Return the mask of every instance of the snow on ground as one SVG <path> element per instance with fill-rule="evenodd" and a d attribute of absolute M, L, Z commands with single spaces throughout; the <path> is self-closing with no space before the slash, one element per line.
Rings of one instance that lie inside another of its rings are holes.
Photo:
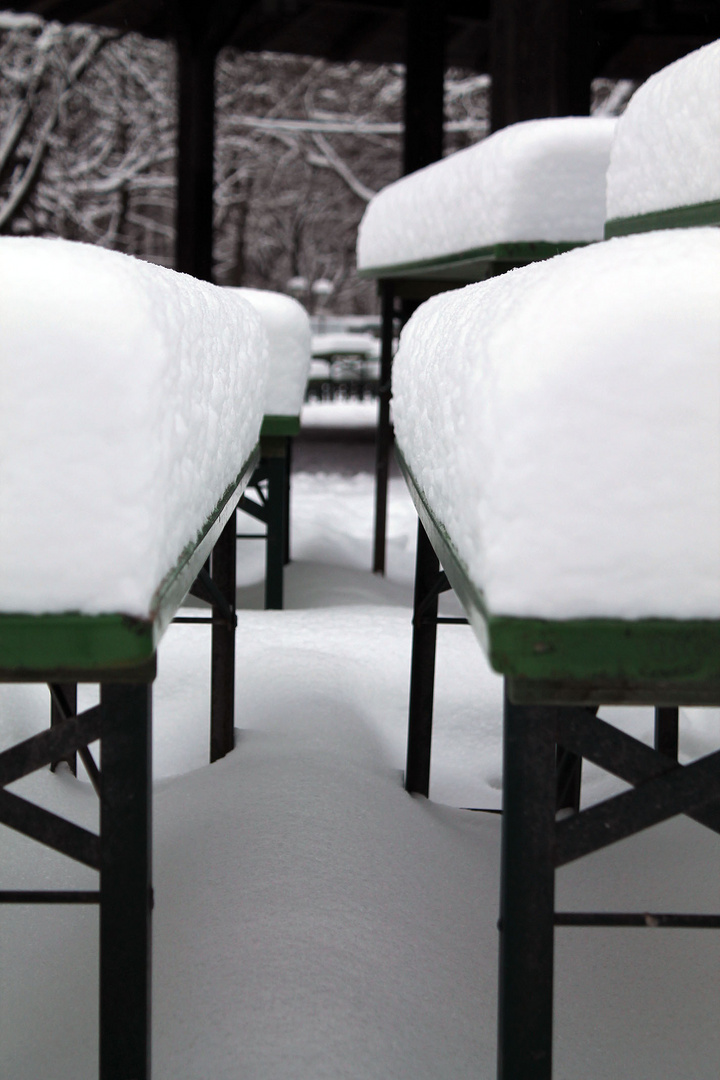
<path fill-rule="evenodd" d="M 576 242 L 602 239 L 605 210 L 605 179 L 615 121 L 609 118 L 563 117 L 528 121 L 510 125 L 477 143 L 390 184 L 371 199 L 358 229 L 357 267 L 367 270 L 452 255 L 495 244 L 533 241 Z"/>
<path fill-rule="evenodd" d="M 715 41 L 674 62 L 652 76 L 635 93 L 618 123 L 611 149 L 607 178 L 607 218 L 612 219 L 720 199 L 720 41 Z"/>
<path fill-rule="evenodd" d="M 431 801 L 409 797 L 402 791 L 409 663 L 415 516 L 400 478 L 391 479 L 387 579 L 370 574 L 373 494 L 369 432 L 348 433 L 344 446 L 315 429 L 312 443 L 297 441 L 293 493 L 293 562 L 287 571 L 287 611 L 261 611 L 262 553 L 252 540 L 239 545 L 239 617 L 235 752 L 207 767 L 209 633 L 200 626 L 171 626 L 161 646 L 155 696 L 154 1077 L 158 1080 L 467 1080 L 494 1077 L 499 839 L 499 817 L 457 808 L 499 806 L 501 689 L 467 627 L 440 628 Z M 705 931 L 563 930 L 557 931 L 556 1080 L 717 1080 L 720 1064 L 720 935 Z M 96 911 L 5 907 L 0 914 L 0 1074 L 6 1080 L 88 1080 L 95 1075 Z M 558 873 L 558 908 L 717 911 L 720 897 L 717 837 L 687 821 L 673 821 Z M 95 875 L 3 829 L 0 888 L 92 886 Z M 12 787 L 91 826 L 97 818 L 96 800 L 87 782 L 45 770 Z M 47 694 L 43 687 L 0 686 L 4 745 L 42 728 L 48 720 Z M 717 748 L 719 711 L 696 710 L 682 721 L 684 757 Z M 611 710 L 627 729 L 650 739 L 651 710 Z M 618 789 L 616 784 L 588 770 L 587 799 Z"/>

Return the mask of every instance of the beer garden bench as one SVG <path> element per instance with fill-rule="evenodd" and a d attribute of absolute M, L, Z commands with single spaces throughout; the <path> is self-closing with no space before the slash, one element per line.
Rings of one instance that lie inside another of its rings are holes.
<path fill-rule="evenodd" d="M 265 609 L 282 609 L 284 596 L 284 566 L 290 561 L 290 482 L 293 438 L 300 431 L 300 413 L 307 383 L 311 358 L 311 334 L 309 317 L 302 305 L 292 298 L 278 293 L 248 288 L 229 289 L 256 308 L 266 329 L 269 346 L 269 373 L 260 443 L 260 459 L 247 487 L 256 493 L 253 499 L 245 492 L 241 497 L 238 509 L 264 524 L 266 548 Z M 263 539 L 263 533 L 238 533 L 236 538 L 246 540 Z"/>
<path fill-rule="evenodd" d="M 311 371 L 307 389 L 307 400 L 332 400 L 338 397 L 347 399 L 356 398 L 360 400 L 377 396 L 378 384 L 380 342 L 373 334 L 346 331 L 318 333 L 313 336 Z"/>
<path fill-rule="evenodd" d="M 57 720 L 49 729 L 0 752 L 0 822 L 100 872 L 97 891 L 10 890 L 0 893 L 1 903 L 99 904 L 100 1072 L 102 1080 L 149 1077 L 151 914 L 151 735 L 152 689 L 159 640 L 188 591 L 195 589 L 213 604 L 211 756 L 219 757 L 233 746 L 235 607 L 235 508 L 256 464 L 267 374 L 267 338 L 253 307 L 221 289 L 114 252 L 59 240 L 0 239 L 2 413 L 0 468 L 0 681 L 50 684 Z M 101 801 L 99 836 L 4 789 L 13 781 L 79 752 Z M 100 683 L 100 704 L 79 714 L 63 689 L 79 682 Z M 99 738 L 103 755 L 100 769 L 88 747 Z"/>
<path fill-rule="evenodd" d="M 661 71 L 639 90 L 618 124 L 608 175 L 608 242 L 560 256 L 505 277 L 428 301 L 404 330 L 393 377 L 398 455 L 420 518 L 406 788 L 428 795 L 437 594 L 450 582 L 491 664 L 505 679 L 498 1077 L 549 1080 L 551 1075 L 554 926 L 720 928 L 720 914 L 555 912 L 554 869 L 683 812 L 720 833 L 720 750 L 683 767 L 678 763 L 678 706 L 718 706 L 720 696 L 720 231 L 702 226 L 720 224 L 720 103 L 712 93 L 720 66 L 720 43 L 714 43 Z M 653 748 L 597 717 L 599 705 L 650 704 L 657 712 Z M 584 757 L 633 786 L 630 790 L 580 811 L 578 764 Z M 564 802 L 562 747 L 576 782 L 571 803 Z"/>
<path fill-rule="evenodd" d="M 615 121 L 607 118 L 566 117 L 524 122 L 504 128 L 480 142 L 387 186 L 371 200 L 359 227 L 357 250 L 358 275 L 377 281 L 381 299 L 381 341 L 376 474 L 375 528 L 373 569 L 384 573 L 388 474 L 392 435 L 390 412 L 392 359 L 395 335 L 396 300 L 400 301 L 404 322 L 420 302 L 435 294 L 493 276 L 602 238 L 605 209 L 605 176 Z"/>

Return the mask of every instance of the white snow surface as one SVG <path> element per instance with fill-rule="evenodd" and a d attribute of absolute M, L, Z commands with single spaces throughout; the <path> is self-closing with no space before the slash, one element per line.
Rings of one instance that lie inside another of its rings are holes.
<path fill-rule="evenodd" d="M 500 243 L 525 241 L 576 242 L 602 239 L 605 213 L 605 177 L 615 122 L 612 118 L 565 117 L 527 121 L 506 127 L 478 143 L 430 165 L 387 186 L 371 199 L 359 226 L 357 249 L 357 268 L 366 270 L 446 256 Z"/>
<path fill-rule="evenodd" d="M 332 428 L 359 429 L 376 427 L 378 418 L 378 401 L 374 398 L 362 400 L 350 399 L 351 400 L 309 401 L 304 403 L 301 414 L 301 427 L 305 429 L 314 428 Z"/>
<path fill-rule="evenodd" d="M 309 372 L 311 353 L 311 333 L 309 317 L 305 308 L 294 298 L 271 291 L 243 287 L 227 289 L 250 303 L 260 315 L 265 327 L 269 344 L 269 370 L 264 409 L 265 415 L 295 417 L 300 414 Z"/>
<path fill-rule="evenodd" d="M 587 247 L 433 299 L 419 308 L 404 330 L 394 366 L 394 416 L 398 443 L 419 485 L 493 613 L 554 618 L 591 617 L 720 617 L 720 231 L 709 228 L 648 233 Z"/>
<path fill-rule="evenodd" d="M 720 39 L 676 61 L 652 76 L 636 91 L 618 122 L 607 174 L 607 219 L 614 219 L 720 199 Z"/>
<path fill-rule="evenodd" d="M 116 612 L 143 617 L 149 614 L 155 590 L 187 544 L 193 540 L 256 444 L 263 412 L 268 341 L 253 307 L 222 289 L 115 252 L 61 240 L 4 238 L 0 239 L 0 609 L 5 612 Z"/>
<path fill-rule="evenodd" d="M 378 338 L 368 333 L 346 332 L 328 332 L 313 335 L 312 342 L 312 354 L 316 357 L 329 357 L 339 355 L 355 355 L 376 358 L 380 356 L 380 342 Z"/>
<path fill-rule="evenodd" d="M 287 611 L 261 611 L 264 558 L 252 542 L 238 544 L 237 747 L 224 761 L 207 766 L 210 632 L 202 626 L 173 625 L 161 641 L 154 704 L 153 1078 L 163 1080 L 468 1080 L 495 1076 L 499 818 L 458 807 L 498 807 L 500 801 L 502 680 L 489 670 L 468 626 L 447 626 L 438 636 L 430 802 L 406 796 L 399 783 L 405 752 L 416 517 L 403 481 L 390 479 L 387 577 L 371 574 L 373 483 L 371 474 L 337 475 L 330 446 L 326 472 L 294 474 L 292 493 L 293 562 L 286 569 Z M 554 1075 L 585 1080 L 716 1080 L 720 1060 L 720 934 L 708 930 L 558 929 L 556 933 Z M 3 905 L 0 909 L 0 1074 L 4 1080 L 93 1080 L 97 1075 L 97 910 L 78 906 Z M 557 871 L 558 910 L 717 911 L 720 895 L 717 837 L 686 819 L 676 819 Z M 96 888 L 94 873 L 4 828 L 0 830 L 1 888 Z M 95 830 L 98 803 L 81 769 L 77 780 L 62 766 L 55 775 L 44 769 L 12 786 L 18 793 Z M 48 726 L 48 694 L 43 686 L 2 685 L 3 748 Z M 718 749 L 718 709 L 684 710 L 680 729 L 682 762 Z M 652 744 L 653 710 L 603 709 L 605 718 Z M 590 803 L 620 790 L 620 783 L 591 765 L 583 768 L 583 797 Z M 82 706 L 92 705 L 94 688 L 80 687 Z M 459 613 L 446 594 L 444 614 Z"/>

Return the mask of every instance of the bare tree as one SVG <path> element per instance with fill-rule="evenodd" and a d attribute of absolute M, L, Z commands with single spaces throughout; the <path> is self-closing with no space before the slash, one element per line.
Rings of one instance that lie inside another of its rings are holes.
<path fill-rule="evenodd" d="M 301 57 L 224 50 L 217 64 L 217 128 L 215 174 L 216 281 L 284 290 L 290 279 L 332 282 L 334 308 L 350 312 L 374 309 L 374 288 L 356 279 L 354 251 L 358 223 L 369 197 L 400 174 L 403 73 L 401 66 L 343 65 Z M 174 242 L 176 143 L 175 51 L 164 43 L 84 26 L 63 26 L 34 17 L 0 12 L 0 232 L 59 236 L 97 243 L 172 266 Z M 483 136 L 487 131 L 488 78 L 453 72 L 447 78 L 448 149 L 456 149 Z"/>

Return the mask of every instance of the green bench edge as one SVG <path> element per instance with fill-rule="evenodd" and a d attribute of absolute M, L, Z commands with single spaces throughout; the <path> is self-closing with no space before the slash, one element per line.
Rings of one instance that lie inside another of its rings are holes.
<path fill-rule="evenodd" d="M 569 242 L 526 241 L 490 245 L 444 256 L 386 266 L 358 269 L 358 276 L 364 279 L 383 280 L 397 278 L 423 278 L 433 280 L 445 278 L 462 282 L 480 280 L 488 275 L 494 263 L 523 264 L 549 258 L 581 246 L 585 246 L 593 241 Z"/>
<path fill-rule="evenodd" d="M 441 522 L 435 517 L 401 452 L 396 448 L 398 460 L 424 528 L 483 648 L 493 669 L 508 677 L 511 696 L 517 701 L 673 704 L 720 704 L 720 620 L 684 620 L 653 618 L 633 620 L 602 618 L 558 620 L 500 615 L 489 612 L 483 593 L 470 581 L 467 570 Z"/>
<path fill-rule="evenodd" d="M 688 228 L 708 226 L 720 226 L 720 199 L 707 202 L 666 209 L 627 217 L 611 219 L 605 223 L 605 239 L 644 232 L 676 228 Z"/>
<path fill-rule="evenodd" d="M 155 673 L 155 651 L 162 635 L 201 569 L 226 523 L 230 518 L 258 460 L 257 446 L 233 482 L 228 486 L 193 542 L 188 543 L 175 564 L 160 584 L 153 598 L 149 618 L 139 618 L 116 613 L 90 615 L 74 612 L 42 614 L 0 613 L 0 680 L 21 682 L 70 680 L 95 682 L 132 676 L 133 680 L 151 681 Z"/>
<path fill-rule="evenodd" d="M 292 437 L 298 435 L 300 430 L 300 417 L 287 415 L 265 415 L 263 421 L 261 429 L 261 437 L 270 437 L 287 436 Z"/>

